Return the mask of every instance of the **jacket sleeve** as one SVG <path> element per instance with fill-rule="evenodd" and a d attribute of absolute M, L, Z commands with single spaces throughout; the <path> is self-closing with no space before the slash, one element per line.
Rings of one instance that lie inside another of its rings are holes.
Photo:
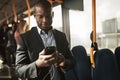
<path fill-rule="evenodd" d="M 17 73 L 18 77 L 23 78 L 33 78 L 37 77 L 37 68 L 35 64 L 35 62 L 32 62 L 31 64 L 28 53 L 30 51 L 28 51 L 26 46 L 25 43 L 24 38 L 23 40 L 22 35 L 19 40 L 19 42 L 17 46 L 16 55 L 16 75 Z"/>

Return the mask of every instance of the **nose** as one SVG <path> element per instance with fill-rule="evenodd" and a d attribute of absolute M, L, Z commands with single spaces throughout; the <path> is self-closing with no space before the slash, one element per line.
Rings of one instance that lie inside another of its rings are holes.
<path fill-rule="evenodd" d="M 47 17 L 43 17 L 43 22 L 47 22 Z"/>

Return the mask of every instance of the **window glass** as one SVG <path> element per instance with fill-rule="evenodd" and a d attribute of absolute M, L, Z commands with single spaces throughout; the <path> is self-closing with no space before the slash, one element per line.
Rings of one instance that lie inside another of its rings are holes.
<path fill-rule="evenodd" d="M 118 46 L 120 45 L 120 9 L 119 9 L 120 7 L 119 2 L 120 4 L 120 0 L 96 0 L 96 25 L 97 39 L 98 47 L 101 48 L 108 48 L 112 50 L 113 50 Z M 71 10 L 69 11 L 70 17 L 70 27 L 71 43 L 71 47 L 75 46 L 76 45 L 83 45 L 86 49 L 89 54 L 90 44 L 91 46 L 90 34 L 92 30 L 92 11 L 91 13 L 92 9 L 92 0 L 84 0 L 84 11 L 79 11 Z"/>
<path fill-rule="evenodd" d="M 73 46 L 80 45 L 81 45 L 85 47 L 87 51 L 88 50 L 89 50 L 91 43 L 90 38 L 91 28 L 92 30 L 91 22 L 91 18 L 92 20 L 91 15 L 91 1 L 89 0 L 84 0 L 84 11 L 80 11 L 72 10 L 69 11 L 70 19 L 70 29 L 71 43 L 71 49 Z"/>
<path fill-rule="evenodd" d="M 59 5 L 53 8 L 54 15 L 53 20 L 53 24 L 52 24 L 54 28 L 58 29 L 58 30 L 62 31 L 62 14 L 61 5 Z"/>

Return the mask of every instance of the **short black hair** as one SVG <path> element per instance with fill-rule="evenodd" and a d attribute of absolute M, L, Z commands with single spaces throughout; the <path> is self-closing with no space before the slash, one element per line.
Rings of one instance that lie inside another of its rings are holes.
<path fill-rule="evenodd" d="M 37 4 L 36 3 L 34 7 L 34 11 L 35 13 L 35 8 L 38 6 L 43 6 L 45 8 L 51 8 L 52 10 L 52 6 L 51 3 L 47 0 L 39 0 Z"/>

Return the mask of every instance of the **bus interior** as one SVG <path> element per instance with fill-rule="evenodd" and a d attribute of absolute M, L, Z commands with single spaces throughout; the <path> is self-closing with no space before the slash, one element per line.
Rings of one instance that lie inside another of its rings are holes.
<path fill-rule="evenodd" d="M 120 42 L 120 11 L 119 6 L 120 0 L 48 0 L 52 5 L 52 9 L 54 13 L 53 21 L 52 25 L 54 28 L 59 30 L 65 33 L 67 37 L 67 39 L 70 45 L 70 48 L 74 55 L 77 63 L 74 69 L 66 73 L 66 80 L 120 80 L 120 46 L 119 48 Z M 23 19 L 27 21 L 29 30 L 33 27 L 37 25 L 33 15 L 33 6 L 39 2 L 39 0 L 0 0 L 0 80 L 22 80 L 17 77 L 15 73 L 15 53 L 11 54 L 11 49 L 6 50 L 6 46 L 4 47 L 2 46 L 8 43 L 8 37 L 7 33 L 3 34 L 2 35 L 2 30 L 8 28 L 8 30 L 12 29 L 13 24 L 16 25 L 20 22 L 19 21 Z M 7 41 L 5 41 L 5 38 L 7 38 Z M 8 63 L 3 63 L 5 61 Z M 76 76 L 71 76 L 74 74 Z M 4 59 L 1 57 L 5 57 Z M 105 66 L 100 66 L 103 65 Z M 76 77 L 78 78 L 73 78 Z"/>

